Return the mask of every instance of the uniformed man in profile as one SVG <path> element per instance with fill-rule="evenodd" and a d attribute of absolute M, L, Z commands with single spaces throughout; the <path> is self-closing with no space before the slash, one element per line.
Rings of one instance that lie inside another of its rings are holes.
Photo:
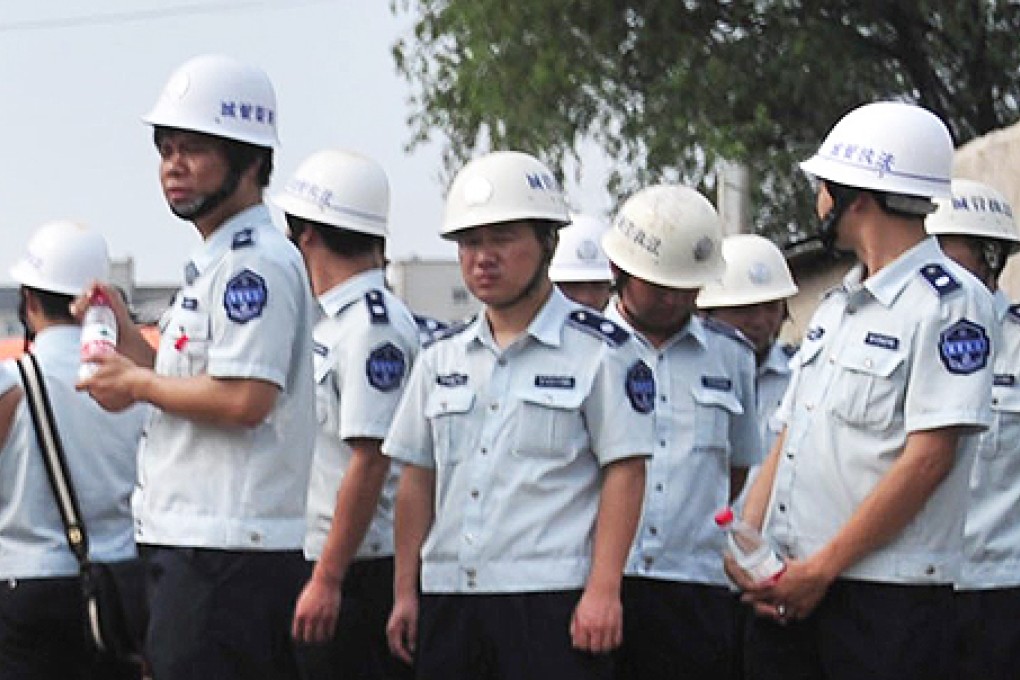
<path fill-rule="evenodd" d="M 115 305 L 119 328 L 118 355 L 105 360 L 97 374 L 82 384 L 102 406 L 115 410 L 139 401 L 156 406 L 139 454 L 139 484 L 135 495 L 136 541 L 149 547 L 153 568 L 150 581 L 151 611 L 147 648 L 154 678 L 239 680 L 296 678 L 298 673 L 289 631 L 294 604 L 308 572 L 301 550 L 305 533 L 305 501 L 314 442 L 314 397 L 312 373 L 312 329 L 314 305 L 301 255 L 273 223 L 262 196 L 271 176 L 277 117 L 274 88 L 264 71 L 229 57 L 210 55 L 187 60 L 172 76 L 145 121 L 152 126 L 164 196 L 172 213 L 193 225 L 203 240 L 186 267 L 184 284 L 163 320 L 160 344 L 155 356 L 122 305 Z"/>

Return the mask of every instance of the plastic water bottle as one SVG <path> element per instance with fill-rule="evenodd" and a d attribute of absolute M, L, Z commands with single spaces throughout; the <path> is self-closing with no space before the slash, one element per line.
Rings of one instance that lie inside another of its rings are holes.
<path fill-rule="evenodd" d="M 726 532 L 729 551 L 741 568 L 748 572 L 757 583 L 774 582 L 778 580 L 785 570 L 785 564 L 759 532 L 742 520 L 736 517 L 729 506 L 719 511 L 715 516 L 715 523 Z"/>
<path fill-rule="evenodd" d="M 117 345 L 117 325 L 116 318 L 107 295 L 104 291 L 96 289 L 92 294 L 89 300 L 89 305 L 84 315 L 81 330 L 81 341 L 79 379 L 84 380 L 92 376 L 98 368 L 98 364 L 93 361 L 98 357 L 114 353 Z"/>

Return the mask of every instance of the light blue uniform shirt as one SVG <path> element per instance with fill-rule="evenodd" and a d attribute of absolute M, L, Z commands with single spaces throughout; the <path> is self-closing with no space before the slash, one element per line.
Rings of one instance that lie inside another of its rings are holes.
<path fill-rule="evenodd" d="M 653 448 L 654 385 L 650 368 L 641 361 L 635 341 L 624 330 L 593 312 L 568 301 L 556 288 L 523 335 L 502 351 L 495 343 L 483 314 L 463 330 L 427 347 L 420 356 L 382 450 L 393 458 L 436 472 L 435 515 L 422 549 L 421 589 L 427 593 L 515 593 L 583 588 L 590 566 L 603 466 L 621 459 L 648 454 Z"/>
<path fill-rule="evenodd" d="M 141 404 L 116 414 L 105 411 L 86 394 L 75 390 L 79 360 L 79 326 L 61 325 L 44 329 L 35 338 L 34 351 L 42 371 L 69 472 L 88 535 L 90 558 L 97 561 L 117 561 L 135 556 L 129 497 L 135 480 L 137 450 L 148 407 Z M 26 399 L 23 395 L 0 455 L 0 579 L 75 576 L 79 565 L 70 549 L 52 490 Z M 4 393 L 22 381 L 15 361 L 5 361 L 0 368 L 0 392 Z"/>
<path fill-rule="evenodd" d="M 992 395 L 993 422 L 990 428 L 979 436 L 978 449 L 970 479 L 970 500 L 965 527 L 963 571 L 959 587 L 963 589 L 982 589 L 1020 587 L 1020 306 L 1009 307 L 1009 302 L 1001 290 L 995 293 L 995 315 L 1002 328 L 1002 343 L 995 353 L 995 374 Z"/>
<path fill-rule="evenodd" d="M 990 397 L 993 371 L 988 349 L 1000 343 L 990 294 L 980 282 L 942 254 L 934 238 L 927 238 L 865 281 L 860 264 L 850 271 L 843 283 L 823 300 L 809 325 L 795 361 L 795 372 L 783 407 L 787 428 L 766 520 L 766 530 L 790 556 L 802 558 L 815 554 L 835 536 L 900 456 L 909 433 L 956 426 L 984 428 L 991 422 Z M 968 478 L 977 439 L 974 435 L 960 437 L 955 466 L 903 532 L 844 572 L 843 577 L 887 583 L 953 583 L 959 575 Z"/>
<path fill-rule="evenodd" d="M 213 425 L 155 410 L 139 452 L 139 484 L 134 500 L 138 543 L 236 550 L 301 550 L 305 532 L 305 503 L 315 436 L 314 387 L 312 370 L 312 324 L 317 317 L 301 254 L 272 223 L 267 208 L 258 204 L 231 218 L 207 239 L 188 265 L 187 282 L 164 317 L 155 370 L 162 375 L 185 377 L 207 374 L 219 378 L 258 379 L 280 387 L 273 408 L 263 422 L 253 428 Z"/>
<path fill-rule="evenodd" d="M 643 512 L 625 570 L 626 575 L 725 586 L 728 582 L 721 566 L 725 537 L 713 521 L 716 512 L 729 504 L 731 467 L 748 467 L 759 462 L 762 456 L 755 403 L 753 350 L 745 342 L 719 330 L 718 326 L 693 315 L 683 329 L 658 348 L 651 345 L 627 323 L 615 303 L 608 306 L 607 317 L 634 333 L 644 361 L 653 367 L 658 395 L 654 416 L 655 448 L 648 465 Z"/>
<path fill-rule="evenodd" d="M 376 269 L 354 276 L 319 297 L 319 303 L 326 317 L 316 325 L 314 333 L 315 347 L 316 410 L 318 433 L 308 497 L 308 533 L 305 540 L 305 555 L 316 561 L 321 555 L 334 513 L 338 489 L 352 459 L 352 450 L 345 440 L 353 438 L 384 439 L 419 348 L 419 329 L 413 317 L 401 301 L 386 290 L 383 271 Z M 393 556 L 393 510 L 399 467 L 394 462 L 385 483 L 371 523 L 356 556 L 362 558 Z"/>

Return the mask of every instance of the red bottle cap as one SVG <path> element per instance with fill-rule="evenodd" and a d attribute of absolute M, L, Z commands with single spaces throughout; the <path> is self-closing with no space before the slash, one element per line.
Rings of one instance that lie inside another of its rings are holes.
<path fill-rule="evenodd" d="M 717 512 L 714 517 L 715 523 L 721 527 L 729 525 L 734 519 L 734 513 L 730 507 L 725 507 Z"/>

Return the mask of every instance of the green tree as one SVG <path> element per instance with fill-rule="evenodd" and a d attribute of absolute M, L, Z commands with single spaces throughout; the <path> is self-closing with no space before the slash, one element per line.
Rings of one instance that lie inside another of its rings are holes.
<path fill-rule="evenodd" d="M 1020 104 L 1020 4 L 999 0 L 537 0 L 392 0 L 393 11 L 412 14 L 414 30 L 392 48 L 397 68 L 412 83 L 411 146 L 438 136 L 444 141 L 444 169 L 452 172 L 479 149 L 518 148 L 536 153 L 555 166 L 577 153 L 583 140 L 597 144 L 615 163 L 608 187 L 617 197 L 655 180 L 677 180 L 697 184 L 708 193 L 714 189 L 714 171 L 721 158 L 743 163 L 752 171 L 752 216 L 757 229 L 783 243 L 799 237 L 813 225 L 813 198 L 795 163 L 811 154 L 834 122 L 849 109 L 868 101 L 893 98 L 916 102 L 936 112 L 948 125 L 957 144 L 1016 121 Z"/>

